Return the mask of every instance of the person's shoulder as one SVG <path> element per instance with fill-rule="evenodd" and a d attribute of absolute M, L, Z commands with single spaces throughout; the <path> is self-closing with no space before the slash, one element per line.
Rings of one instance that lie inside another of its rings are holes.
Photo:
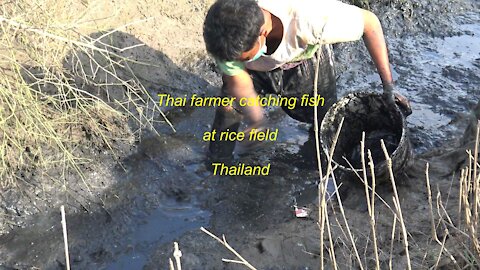
<path fill-rule="evenodd" d="M 243 62 L 239 61 L 224 61 L 217 59 L 215 59 L 217 65 L 223 74 L 230 76 L 234 76 L 239 74 L 243 71 L 245 70 L 245 65 Z"/>

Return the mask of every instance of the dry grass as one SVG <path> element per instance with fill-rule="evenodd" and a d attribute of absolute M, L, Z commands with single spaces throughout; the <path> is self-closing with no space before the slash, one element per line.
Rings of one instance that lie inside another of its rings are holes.
<path fill-rule="evenodd" d="M 465 238 L 469 257 L 468 261 L 477 267 L 480 267 L 480 247 L 480 241 L 478 237 L 479 221 L 479 214 L 478 209 L 480 205 L 480 183 L 479 185 L 480 178 L 479 171 L 478 154 L 480 126 L 480 121 L 477 127 L 475 147 L 473 157 L 470 150 L 468 157 L 469 161 L 468 166 L 462 169 L 460 180 L 462 189 L 460 191 L 460 205 L 459 203 L 460 217 L 463 213 L 463 222 L 460 222 L 460 229 L 464 229 L 468 235 Z"/>
<path fill-rule="evenodd" d="M 204 228 L 202 226 L 200 229 L 205 233 L 211 237 L 216 240 L 228 249 L 231 253 L 235 255 L 238 260 L 224 259 L 221 260 L 228 263 L 232 263 L 242 265 L 249 269 L 253 270 L 257 269 L 252 265 L 245 259 L 232 247 L 228 244 L 224 235 L 222 235 L 222 239 L 221 239 Z"/>
<path fill-rule="evenodd" d="M 437 191 L 437 205 L 433 207 L 428 164 L 425 171 L 426 191 L 430 208 L 431 230 L 431 242 L 427 248 L 438 251 L 433 264 L 427 264 L 429 269 L 436 269 L 440 267 L 440 262 L 443 261 L 443 267 L 458 269 L 478 269 L 480 265 L 480 242 L 478 236 L 478 229 L 479 215 L 478 210 L 480 203 L 480 179 L 478 157 L 478 151 L 480 127 L 480 123 L 478 126 L 474 154 L 467 150 L 469 165 L 463 169 L 460 178 L 459 220 L 456 224 L 452 221 L 451 214 L 444 205 L 444 200 L 441 193 Z M 368 236 L 363 235 L 351 235 L 350 231 L 352 230 L 346 221 L 342 223 L 337 222 L 337 225 L 343 227 L 342 231 L 349 232 L 344 236 L 345 241 L 349 242 L 351 254 L 358 254 L 358 250 L 355 239 L 367 237 L 373 242 L 372 251 L 368 254 L 374 254 L 373 258 L 360 258 L 356 255 L 357 259 L 357 266 L 361 269 L 371 268 L 361 262 L 368 260 L 372 261 L 374 269 L 383 269 L 382 262 L 379 258 L 379 252 L 390 250 L 388 267 L 391 269 L 400 262 L 394 262 L 393 246 L 395 241 L 403 241 L 406 259 L 404 268 L 415 269 L 420 266 L 413 266 L 413 260 L 410 255 L 412 248 L 409 244 L 411 236 L 403 216 L 390 158 L 382 142 L 393 190 L 393 209 L 393 221 L 390 248 L 378 245 L 377 240 L 375 209 L 374 201 L 376 196 L 383 202 L 386 201 L 375 192 L 375 183 L 374 166 L 370 151 L 368 149 L 368 163 L 371 174 L 371 179 L 367 179 L 366 169 L 367 170 L 364 145 L 363 139 L 361 143 L 363 176 L 357 175 L 365 185 L 365 191 L 372 233 Z M 327 205 L 332 202 L 320 201 L 320 213 L 325 216 L 319 218 L 319 225 L 326 221 L 325 214 L 336 215 L 335 210 L 329 213 Z M 337 258 L 330 256 L 331 267 L 337 269 L 338 263 Z M 343 208 L 340 197 L 336 197 L 342 218 L 344 218 Z M 437 233 L 439 225 L 442 231 L 443 239 L 438 239 Z M 401 231 L 401 240 L 395 240 L 397 230 Z M 321 240 L 325 237 L 331 238 L 331 234 L 325 235 L 321 229 Z M 324 200 L 323 192 L 321 187 L 319 197 Z M 327 179 L 328 173 L 322 180 L 323 184 Z M 329 174 L 335 180 L 334 171 Z M 331 246 L 324 246 L 326 250 L 331 250 Z M 321 254 L 322 270 L 324 259 Z M 433 215 L 435 210 L 438 215 Z M 446 239 L 454 239 L 449 241 Z"/>
<path fill-rule="evenodd" d="M 62 178 L 72 171 L 83 178 L 82 167 L 91 160 L 85 158 L 83 153 L 85 149 L 110 149 L 111 155 L 116 156 L 115 144 L 120 142 L 132 143 L 132 136 L 137 130 L 131 131 L 127 123 L 130 118 L 136 129 L 145 128 L 153 129 L 153 124 L 161 112 L 151 96 L 131 69 L 131 65 L 149 65 L 124 56 L 124 53 L 144 44 L 137 44 L 124 48 L 116 47 L 110 37 L 126 25 L 98 36 L 88 36 L 80 33 L 101 29 L 102 19 L 89 20 L 88 15 L 91 11 L 83 7 L 79 9 L 79 1 L 11 1 L 0 4 L 0 116 L 0 183 L 3 188 L 15 186 L 18 180 L 37 169 L 47 170 L 55 167 L 63 173 Z M 85 181 L 85 185 L 88 190 L 90 186 Z M 127 24 L 143 23 L 139 21 Z"/>

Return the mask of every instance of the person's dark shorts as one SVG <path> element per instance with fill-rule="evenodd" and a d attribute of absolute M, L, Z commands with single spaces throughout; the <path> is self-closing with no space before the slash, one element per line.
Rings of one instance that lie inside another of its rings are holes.
<path fill-rule="evenodd" d="M 319 121 L 321 121 L 329 108 L 337 99 L 333 52 L 331 45 L 323 45 L 316 53 L 313 58 L 303 61 L 293 68 L 285 69 L 285 66 L 268 72 L 263 72 L 248 70 L 252 78 L 255 89 L 259 95 L 276 94 L 285 97 L 292 97 L 297 98 L 295 109 L 289 109 L 286 107 L 282 107 L 285 112 L 294 119 L 304 122 L 313 123 L 314 106 L 300 106 L 300 99 L 302 95 L 307 94 L 313 97 L 314 85 L 315 69 L 318 58 L 320 58 L 318 84 L 318 95 L 324 98 L 324 106 L 318 106 Z"/>

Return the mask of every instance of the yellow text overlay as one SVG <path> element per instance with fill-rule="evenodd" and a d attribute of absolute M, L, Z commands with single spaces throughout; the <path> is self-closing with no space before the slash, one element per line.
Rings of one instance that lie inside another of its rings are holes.
<path fill-rule="evenodd" d="M 278 134 L 278 129 L 273 130 L 267 129 L 265 130 L 253 129 L 247 134 L 242 131 L 234 132 L 236 131 L 231 131 L 227 129 L 227 130 L 219 133 L 215 130 L 204 132 L 203 141 L 241 141 L 245 140 L 254 141 L 276 141 Z"/>
<path fill-rule="evenodd" d="M 238 164 L 239 165 L 228 166 L 222 163 L 212 163 L 213 169 L 213 175 L 221 175 L 236 176 L 240 175 L 249 176 L 260 175 L 265 176 L 269 174 L 270 170 L 270 164 L 269 164 L 265 166 L 256 166 L 246 165 L 242 163 Z"/>
<path fill-rule="evenodd" d="M 187 106 L 196 107 L 206 107 L 221 106 L 226 107 L 236 105 L 243 107 L 254 106 L 263 106 L 261 107 L 274 106 L 284 107 L 291 110 L 296 108 L 296 106 L 300 106 L 304 107 L 309 106 L 324 106 L 325 98 L 319 95 L 316 98 L 308 94 L 304 94 L 300 97 L 289 97 L 269 95 L 268 96 L 246 97 L 239 98 L 227 96 L 225 97 L 204 97 L 193 94 L 189 100 L 187 97 L 174 97 L 169 94 L 158 94 L 159 100 L 159 106 L 175 107 L 183 107 Z"/>

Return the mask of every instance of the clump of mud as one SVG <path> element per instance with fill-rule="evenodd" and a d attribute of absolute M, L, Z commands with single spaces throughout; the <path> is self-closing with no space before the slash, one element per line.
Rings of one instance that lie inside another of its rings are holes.
<path fill-rule="evenodd" d="M 385 160 L 385 156 L 381 145 L 381 141 L 384 141 L 388 154 L 391 155 L 397 148 L 400 141 L 400 137 L 395 132 L 388 130 L 383 129 L 381 130 L 376 130 L 370 131 L 365 133 L 365 149 L 369 150 L 371 151 L 372 159 L 379 163 L 383 163 Z M 357 169 L 362 167 L 361 160 L 361 144 L 357 144 L 350 148 L 351 150 L 345 154 L 346 159 L 349 160 L 352 167 Z M 344 166 L 349 166 L 345 160 L 340 163 Z"/>

